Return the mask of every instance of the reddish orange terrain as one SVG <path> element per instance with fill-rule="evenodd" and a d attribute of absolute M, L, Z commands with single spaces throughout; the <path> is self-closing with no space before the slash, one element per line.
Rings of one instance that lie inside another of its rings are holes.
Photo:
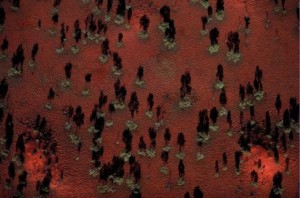
<path fill-rule="evenodd" d="M 228 0 L 224 2 L 224 13 L 223 19 L 216 15 L 216 0 L 208 0 L 213 9 L 212 17 L 206 25 L 206 34 L 202 30 L 201 16 L 207 16 L 206 4 L 199 0 L 126 0 L 126 5 L 132 7 L 132 16 L 130 26 L 125 13 L 124 22 L 119 17 L 115 22 L 118 0 L 114 0 L 110 14 L 110 22 L 105 19 L 107 0 L 104 0 L 99 13 L 94 0 L 63 0 L 56 8 L 59 18 L 57 24 L 53 26 L 52 16 L 54 9 L 52 0 L 21 0 L 19 9 L 15 10 L 11 9 L 12 1 L 2 0 L 1 5 L 7 15 L 0 34 L 0 44 L 6 36 L 9 43 L 8 49 L 1 53 L 0 68 L 1 81 L 5 76 L 8 86 L 8 93 L 0 103 L 5 113 L 0 124 L 0 197 L 22 197 L 83 198 L 106 197 L 118 198 L 129 197 L 139 197 L 135 193 L 139 190 L 143 198 L 181 198 L 188 192 L 192 198 L 194 189 L 198 185 L 206 198 L 269 197 L 273 184 L 273 177 L 279 170 L 282 174 L 282 187 L 279 194 L 272 197 L 295 198 L 299 197 L 299 127 L 295 120 L 290 119 L 290 127 L 283 127 L 282 121 L 285 109 L 290 109 L 290 98 L 294 96 L 299 104 L 299 23 L 296 12 L 298 4 L 296 0 L 286 1 L 284 12 L 280 0 L 277 6 L 274 1 Z M 122 156 L 126 162 L 127 154 L 134 155 L 141 168 L 141 179 L 135 184 L 128 161 L 124 165 L 124 176 L 117 179 L 113 173 L 106 181 L 98 177 L 104 165 L 112 161 L 113 155 Z M 94 121 L 90 123 L 90 116 L 100 96 L 100 90 L 107 96 L 107 102 L 97 114 L 103 116 L 106 123 L 99 139 L 93 144 L 93 129 Z M 175 43 L 164 41 L 165 36 L 160 26 L 163 21 L 159 11 L 164 4 L 170 7 L 170 18 L 174 20 L 176 30 Z M 244 107 L 239 95 L 240 84 L 246 87 L 248 82 L 253 85 L 257 65 L 262 71 L 262 89 L 254 91 L 254 95 L 246 95 Z M 114 84 L 118 78 L 127 91 L 124 109 L 117 109 L 110 115 L 109 104 L 115 101 Z M 99 18 L 107 25 L 107 32 L 96 35 L 91 33 L 85 38 L 85 18 L 93 12 L 96 26 Z M 215 126 L 209 118 L 209 133 L 199 132 L 199 112 L 208 109 L 208 117 L 213 106 L 217 108 L 219 115 Z M 231 61 L 227 45 L 229 31 L 239 32 L 239 57 Z M 79 128 L 65 115 L 67 106 L 81 106 L 84 114 L 84 122 Z M 47 128 L 51 129 L 52 137 L 47 142 L 40 139 L 41 131 L 33 129 L 37 114 L 47 120 Z M 12 59 L 20 43 L 23 47 L 25 58 L 21 73 L 12 74 Z M 191 90 L 184 99 L 180 99 L 181 76 L 187 71 L 191 74 Z M 48 195 L 42 196 L 36 189 L 37 180 L 42 181 L 50 170 L 52 175 Z M 13 142 L 8 152 L 5 148 L 7 127 L 5 122 L 10 113 L 13 117 Z M 215 27 L 219 30 L 218 51 L 212 53 L 208 50 L 211 45 L 209 31 Z M 133 123 L 127 125 L 132 119 L 129 109 L 130 96 L 135 90 L 139 103 L 138 113 L 134 113 Z M 23 133 L 25 142 L 24 163 L 19 162 L 16 146 L 18 136 Z M 132 136 L 131 153 L 124 152 L 123 131 L 128 128 Z M 96 170 L 91 151 L 96 147 L 103 147 L 103 155 L 99 158 L 100 166 Z M 83 35 L 74 49 L 74 22 L 77 18 Z M 103 37 L 108 38 L 110 52 L 106 62 L 101 59 Z M 23 171 L 27 171 L 27 184 L 22 193 L 18 192 L 19 176 Z M 145 13 L 151 21 L 147 33 L 141 33 L 140 19 Z M 252 149 L 247 152 L 240 147 L 239 141 L 243 133 L 252 138 L 247 144 Z M 112 71 L 114 51 L 122 58 L 122 70 Z M 154 95 L 153 118 L 145 114 L 148 110 L 147 99 L 150 92 Z M 69 26 L 64 43 L 64 51 L 60 47 L 60 32 L 62 23 Z M 156 146 L 150 151 L 149 127 L 153 127 L 156 132 Z M 221 91 L 218 87 L 224 85 L 227 101 L 226 105 L 221 105 L 219 100 Z M 224 75 L 223 82 L 219 82 L 216 76 L 218 63 L 223 66 Z M 15 168 L 15 178 L 9 183 L 8 167 L 11 161 Z M 144 69 L 143 82 L 136 83 L 138 68 L 141 64 Z M 171 132 L 169 147 L 165 147 L 164 133 L 167 127 Z M 72 65 L 71 76 L 67 81 L 64 67 L 69 61 Z M 32 47 L 38 42 L 38 52 L 34 62 L 30 59 Z M 271 131 L 267 135 L 265 114 L 269 111 L 271 123 Z M 275 105 L 277 93 L 281 96 L 282 106 L 278 115 Z M 235 157 L 236 150 L 241 152 L 239 173 L 236 169 Z M 142 135 L 146 144 L 146 152 L 139 151 L 139 142 Z M 180 151 L 177 136 L 182 131 L 185 141 Z M 168 150 L 168 160 L 165 166 L 161 157 L 162 149 Z M 183 159 L 184 175 L 179 176 L 178 167 L 179 159 Z M 224 108 L 231 112 L 232 127 L 227 122 Z M 47 155 L 47 151 L 53 143 L 57 143 L 57 151 Z M 46 100 L 51 86 L 55 92 L 54 99 Z M 249 29 L 245 30 L 245 15 L 250 17 Z M 258 136 L 254 130 L 247 131 L 247 124 L 258 128 Z M 85 76 L 88 72 L 92 75 L 90 84 L 85 82 Z M 254 142 L 253 136 L 263 138 L 264 144 Z M 251 100 L 254 105 L 255 116 L 250 116 Z M 257 182 L 250 178 L 253 170 L 257 172 Z M 225 151 L 227 156 L 227 166 L 223 164 L 222 156 Z M 122 45 L 117 43 L 119 33 L 123 34 Z M 157 106 L 161 106 L 161 115 L 156 118 Z M 279 134 L 276 146 L 274 136 L 276 129 Z M 274 157 L 275 146 L 279 154 L 278 161 Z M 81 139 L 81 149 L 78 153 L 78 139 Z M 109 126 L 109 119 L 113 120 L 113 125 Z M 66 123 L 72 123 L 72 127 L 66 127 Z M 288 157 L 290 167 L 285 166 Z M 240 111 L 244 121 L 240 122 Z M 42 26 L 38 29 L 38 19 Z M 284 137 L 286 145 L 284 150 Z"/>

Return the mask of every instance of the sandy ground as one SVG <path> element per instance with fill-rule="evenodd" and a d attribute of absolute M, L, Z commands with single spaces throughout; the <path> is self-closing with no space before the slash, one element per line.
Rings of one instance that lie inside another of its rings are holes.
<path fill-rule="evenodd" d="M 164 126 L 160 128 L 157 139 L 156 158 L 136 157 L 142 165 L 142 178 L 140 184 L 142 196 L 147 198 L 158 197 L 182 197 L 186 191 L 192 191 L 198 184 L 206 197 L 252 197 L 268 197 L 271 188 L 273 174 L 279 170 L 284 171 L 284 154 L 280 150 L 280 162 L 277 166 L 264 149 L 256 146 L 241 166 L 241 174 L 237 177 L 234 170 L 234 153 L 239 147 L 237 143 L 239 136 L 239 84 L 245 84 L 249 81 L 253 82 L 255 68 L 258 64 L 263 71 L 263 82 L 265 98 L 255 106 L 257 122 L 262 122 L 266 111 L 270 111 L 273 125 L 278 120 L 274 104 L 276 95 L 280 92 L 284 109 L 288 108 L 288 102 L 290 97 L 299 95 L 299 62 L 298 21 L 295 14 L 296 0 L 286 2 L 287 14 L 275 13 L 273 3 L 266 1 L 248 1 L 234 0 L 225 2 L 225 19 L 221 22 L 214 18 L 207 26 L 207 30 L 217 26 L 220 32 L 219 42 L 220 48 L 218 54 L 210 55 L 208 49 L 210 44 L 209 37 L 201 35 L 201 16 L 206 15 L 206 10 L 199 4 L 193 4 L 186 0 L 172 0 L 153 1 L 152 8 L 149 7 L 150 1 L 140 1 L 132 0 L 133 10 L 132 28 L 128 30 L 110 21 L 107 36 L 110 41 L 110 47 L 113 52 L 117 51 L 122 58 L 124 67 L 120 79 L 126 86 L 128 93 L 126 102 L 129 102 L 129 94 L 136 90 L 140 103 L 140 110 L 135 119 L 139 127 L 133 134 L 133 153 L 137 151 L 139 137 L 143 135 L 148 147 L 149 143 L 148 128 L 154 125 L 155 119 L 148 119 L 145 115 L 147 108 L 147 97 L 150 91 L 154 94 L 155 107 L 162 104 L 164 112 Z M 131 191 L 124 185 L 117 187 L 116 193 L 99 194 L 96 189 L 100 182 L 90 176 L 88 170 L 92 168 L 90 147 L 91 137 L 87 131 L 89 123 L 87 118 L 79 133 L 84 141 L 79 161 L 75 160 L 77 152 L 69 140 L 68 132 L 64 130 L 65 119 L 61 109 L 66 105 L 81 106 L 88 119 L 94 105 L 98 100 L 100 90 L 107 94 L 109 103 L 114 99 L 113 84 L 117 78 L 111 74 L 112 58 L 104 65 L 98 60 L 101 50 L 100 44 L 90 42 L 86 45 L 80 44 L 80 51 L 77 55 L 71 54 L 70 47 L 75 43 L 72 34 L 74 20 L 79 19 L 83 29 L 85 16 L 93 10 L 95 4 L 82 5 L 80 0 L 72 1 L 64 0 L 59 8 L 59 23 L 64 22 L 70 26 L 64 54 L 57 54 L 55 50 L 59 45 L 59 36 L 50 36 L 48 30 L 51 26 L 52 1 L 35 0 L 21 2 L 21 8 L 16 12 L 11 11 L 9 2 L 3 2 L 7 15 L 4 30 L 0 34 L 1 41 L 7 34 L 9 42 L 8 59 L 0 63 L 0 75 L 4 77 L 11 65 L 11 58 L 19 43 L 23 44 L 26 56 L 23 77 L 9 79 L 9 102 L 7 112 L 13 113 L 15 124 L 15 134 L 21 133 L 25 127 L 16 120 L 26 120 L 33 121 L 37 114 L 47 116 L 59 145 L 59 166 L 53 169 L 63 169 L 65 173 L 64 182 L 58 183 L 59 176 L 54 173 L 50 196 L 66 198 L 71 197 L 127 197 Z M 218 100 L 220 91 L 214 90 L 216 69 L 218 64 L 223 64 L 228 104 L 226 108 L 232 111 L 234 134 L 231 138 L 225 133 L 228 128 L 225 117 L 218 119 L 219 131 L 210 133 L 211 139 L 209 143 L 202 146 L 201 151 L 205 157 L 202 161 L 196 161 L 196 154 L 199 149 L 196 143 L 196 129 L 199 111 L 205 108 L 209 109 L 215 106 L 219 109 L 221 106 Z M 126 120 L 130 119 L 130 112 L 126 109 L 113 115 L 114 127 L 105 128 L 102 136 L 104 148 L 103 162 L 109 162 L 114 154 L 119 154 L 124 147 L 121 138 Z M 240 32 L 242 60 L 235 64 L 228 62 L 225 56 L 227 49 L 225 42 L 227 32 L 239 29 L 239 23 L 244 24 L 245 9 L 251 18 L 250 32 L 246 39 L 244 32 Z M 283 174 L 283 197 L 291 198 L 299 196 L 299 165 L 298 154 L 299 146 L 297 133 L 293 149 L 288 149 L 290 160 L 290 175 Z M 161 20 L 157 10 L 165 4 L 171 7 L 171 18 L 175 19 L 176 35 L 176 49 L 168 50 L 163 46 L 163 35 L 158 26 Z M 44 175 L 40 173 L 42 167 L 39 157 L 31 155 L 31 150 L 27 148 L 26 161 L 23 168 L 29 171 L 27 188 L 24 192 L 25 197 L 33 197 L 35 193 L 35 182 Z M 192 77 L 193 107 L 182 111 L 178 106 L 179 98 L 180 76 L 188 69 Z M 163 135 L 165 127 L 169 127 L 172 135 L 170 157 L 168 165 L 171 175 L 172 187 L 169 191 L 166 187 L 170 176 L 161 174 L 159 170 L 163 164 L 160 158 L 161 150 L 164 144 Z M 185 185 L 177 186 L 178 173 L 177 169 L 178 161 L 175 156 L 179 149 L 176 141 L 178 132 L 183 132 L 187 141 L 183 149 L 185 156 Z M 65 90 L 60 88 L 59 83 L 64 80 L 64 66 L 70 60 L 74 66 L 72 73 L 72 88 Z M 148 40 L 141 40 L 138 36 L 140 29 L 138 21 L 143 14 L 147 14 L 150 18 L 149 36 Z M 7 175 L 7 167 L 10 160 L 6 159 L 0 166 L 0 197 L 10 197 L 8 192 L 4 189 L 4 182 Z M 260 158 L 265 166 L 265 170 L 259 170 L 259 182 L 257 187 L 251 186 L 250 173 L 256 167 L 252 164 Z M 216 179 L 214 171 L 214 162 L 218 159 L 221 166 L 222 154 L 225 150 L 228 155 L 228 171 L 220 171 L 220 176 Z M 37 68 L 33 70 L 27 67 L 32 47 L 35 42 L 39 43 L 40 49 L 37 56 Z M 144 88 L 137 87 L 134 83 L 137 69 L 140 64 L 144 66 L 146 84 Z M 84 87 L 84 74 L 92 72 L 91 93 L 87 98 L 80 95 Z M 58 93 L 53 102 L 53 108 L 50 112 L 44 108 L 48 91 L 51 86 Z M 116 47 L 117 35 L 120 31 L 124 36 L 122 48 Z M 268 9 L 271 23 L 269 28 L 265 28 L 265 13 Z M 42 20 L 42 30 L 36 31 L 38 18 Z M 4 123 L 2 123 L 0 136 L 4 137 Z M 249 110 L 245 109 L 245 119 L 249 118 Z M 116 1 L 111 16 L 115 16 Z M 126 176 L 130 167 L 125 164 Z M 12 147 L 9 158 L 15 153 Z M 210 1 L 214 8 L 216 1 Z M 275 36 L 278 29 L 278 38 Z"/>

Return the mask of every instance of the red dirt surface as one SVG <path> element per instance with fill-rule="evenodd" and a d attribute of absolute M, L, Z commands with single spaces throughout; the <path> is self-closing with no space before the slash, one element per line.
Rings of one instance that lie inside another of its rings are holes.
<path fill-rule="evenodd" d="M 208 49 L 210 41 L 208 36 L 204 37 L 200 34 L 202 16 L 207 14 L 205 9 L 186 0 L 171 0 L 153 1 L 153 8 L 148 7 L 151 1 L 142 1 L 132 0 L 133 10 L 132 28 L 128 30 L 110 21 L 107 36 L 110 41 L 110 47 L 113 52 L 117 51 L 122 58 L 124 67 L 120 79 L 126 86 L 128 92 L 126 104 L 132 91 L 136 91 L 140 102 L 140 108 L 135 120 L 138 124 L 138 128 L 133 134 L 133 152 L 142 166 L 142 178 L 140 182 L 142 197 L 151 198 L 183 197 L 186 191 L 192 192 L 195 186 L 199 185 L 207 198 L 230 197 L 268 197 L 272 186 L 273 175 L 278 171 L 283 171 L 283 197 L 290 198 L 299 197 L 299 153 L 298 132 L 295 136 L 294 148 L 287 148 L 290 161 L 290 175 L 284 173 L 285 159 L 280 149 L 280 163 L 276 165 L 272 156 L 268 156 L 267 151 L 260 147 L 253 147 L 250 156 L 244 155 L 239 176 L 235 175 L 234 166 L 234 152 L 240 147 L 237 143 L 239 136 L 239 84 L 245 84 L 249 81 L 253 82 L 255 68 L 258 64 L 263 71 L 263 82 L 265 98 L 255 106 L 257 122 L 262 122 L 266 111 L 270 111 L 273 125 L 278 119 L 274 104 L 277 93 L 281 94 L 283 110 L 289 107 L 289 97 L 299 96 L 299 57 L 298 22 L 295 11 L 298 1 L 286 1 L 287 15 L 273 12 L 274 3 L 266 1 L 249 1 L 233 0 L 225 2 L 225 18 L 221 23 L 215 19 L 207 25 L 207 30 L 217 26 L 220 32 L 219 42 L 220 48 L 218 54 L 210 55 Z M 109 197 L 128 197 L 131 191 L 125 184 L 116 187 L 116 193 L 99 194 L 96 189 L 99 184 L 98 180 L 91 177 L 88 172 L 92 167 L 90 146 L 92 142 L 87 130 L 89 126 L 88 118 L 99 97 L 100 90 L 107 94 L 109 103 L 114 99 L 113 84 L 117 78 L 111 74 L 112 58 L 105 64 L 101 64 L 98 58 L 101 51 L 100 44 L 90 43 L 86 45 L 79 44 L 80 50 L 76 56 L 68 49 L 75 43 L 72 37 L 73 23 L 77 18 L 84 29 L 84 20 L 94 7 L 94 2 L 83 6 L 80 0 L 73 1 L 63 0 L 59 8 L 59 23 L 63 22 L 70 26 L 66 43 L 66 53 L 58 54 L 54 51 L 59 45 L 59 35 L 53 37 L 47 32 L 51 26 L 52 1 L 34 0 L 36 1 L 21 1 L 21 8 L 16 12 L 10 11 L 10 3 L 6 1 L 2 3 L 8 17 L 0 36 L 0 41 L 7 35 L 9 42 L 8 59 L 0 64 L 0 73 L 3 78 L 11 66 L 11 57 L 19 43 L 23 44 L 26 58 L 22 77 L 8 79 L 9 87 L 9 104 L 6 113 L 12 112 L 15 122 L 15 136 L 23 131 L 24 127 L 18 120 L 34 121 L 36 114 L 44 115 L 50 123 L 58 143 L 59 166 L 53 169 L 54 178 L 51 184 L 50 197 L 68 198 Z M 211 141 L 200 148 L 205 157 L 202 161 L 196 161 L 196 154 L 199 149 L 196 143 L 196 129 L 199 111 L 205 108 L 210 109 L 215 106 L 220 109 L 219 92 L 213 89 L 216 80 L 217 64 L 223 64 L 228 104 L 226 106 L 232 113 L 234 134 L 231 138 L 226 135 L 227 125 L 224 117 L 218 119 L 219 131 L 210 133 Z M 142 134 L 149 147 L 148 127 L 153 126 L 155 119 L 150 120 L 145 115 L 147 108 L 147 97 L 150 91 L 154 94 L 155 107 L 162 104 L 164 112 L 164 125 L 158 132 L 156 151 L 157 155 L 154 159 L 136 155 L 139 138 Z M 121 137 L 126 121 L 131 118 L 128 109 L 113 114 L 114 127 L 105 128 L 102 135 L 104 148 L 104 155 L 101 161 L 109 162 L 114 154 L 118 155 L 124 148 Z M 83 141 L 79 161 L 74 160 L 77 154 L 75 146 L 69 141 L 68 132 L 64 130 L 65 119 L 61 109 L 66 105 L 81 105 L 86 116 L 85 125 L 78 131 Z M 235 64 L 228 62 L 225 56 L 227 49 L 225 42 L 228 31 L 236 31 L 239 25 L 239 16 L 244 25 L 245 7 L 251 19 L 250 33 L 245 40 L 245 34 L 240 32 L 242 60 Z M 165 4 L 171 7 L 171 18 L 175 20 L 176 33 L 176 50 L 167 50 L 163 45 L 163 35 L 157 27 L 162 20 L 157 10 Z M 33 156 L 29 147 L 26 152 L 26 161 L 22 168 L 28 170 L 28 184 L 24 192 L 25 197 L 34 197 L 36 180 L 42 178 L 42 162 L 38 155 Z M 192 79 L 192 93 L 194 100 L 191 108 L 183 110 L 178 107 L 180 82 L 180 77 L 186 70 L 190 71 Z M 164 176 L 159 170 L 163 163 L 160 157 L 161 149 L 164 145 L 163 135 L 165 127 L 169 127 L 172 135 L 170 156 L 168 167 L 171 172 L 172 187 L 169 191 L 166 187 L 170 176 Z M 187 141 L 183 149 L 185 156 L 185 185 L 177 186 L 178 173 L 177 169 L 178 161 L 175 156 L 179 149 L 176 141 L 178 132 L 183 132 Z M 3 188 L 7 174 L 7 168 L 16 148 L 12 145 L 9 157 L 0 164 L 0 197 L 11 197 L 12 193 Z M 145 40 L 138 39 L 139 19 L 145 13 L 150 17 L 149 38 Z M 60 88 L 59 83 L 64 80 L 64 66 L 70 60 L 74 66 L 71 79 L 72 87 L 66 91 Z M 251 185 L 250 173 L 255 167 L 253 163 L 260 158 L 266 169 L 258 170 L 259 182 L 257 188 Z M 32 47 L 35 42 L 39 43 L 39 51 L 36 59 L 37 67 L 34 71 L 27 67 Z M 144 66 L 146 87 L 140 88 L 134 84 L 137 69 L 140 64 Z M 84 86 L 84 74 L 92 72 L 91 93 L 87 98 L 80 95 Z M 50 112 L 44 108 L 50 86 L 58 93 L 53 102 L 53 108 Z M 222 171 L 222 152 L 228 152 L 228 171 Z M 123 44 L 121 48 L 116 47 L 118 32 L 124 33 Z M 214 166 L 215 160 L 219 160 L 220 168 L 219 178 L 215 177 Z M 271 23 L 269 28 L 265 28 L 265 13 L 268 9 Z M 59 183 L 59 169 L 64 169 L 64 181 Z M 42 31 L 36 30 L 38 18 L 42 20 Z M 248 108 L 244 112 L 246 121 L 250 118 Z M 2 123 L 0 137 L 4 136 L 4 123 Z M 115 15 L 116 1 L 111 14 L 113 20 Z M 126 163 L 125 175 L 129 175 L 129 167 Z M 210 0 L 214 9 L 215 1 Z M 278 41 L 276 37 L 276 29 L 278 29 Z M 106 113 L 109 106 L 104 106 Z M 17 186 L 17 178 L 13 184 Z M 105 1 L 103 9 L 107 7 Z M 166 94 L 171 94 L 167 99 Z"/>

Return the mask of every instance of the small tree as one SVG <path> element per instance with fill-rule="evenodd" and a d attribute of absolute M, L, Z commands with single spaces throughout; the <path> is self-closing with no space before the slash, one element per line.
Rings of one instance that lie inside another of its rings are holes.
<path fill-rule="evenodd" d="M 167 146 L 171 138 L 171 134 L 169 128 L 166 128 L 165 130 L 164 137 L 165 143 Z"/>
<path fill-rule="evenodd" d="M 179 151 L 181 152 L 182 145 L 183 147 L 185 143 L 185 140 L 184 135 L 181 131 L 178 135 L 177 140 L 177 144 L 179 144 Z"/>

